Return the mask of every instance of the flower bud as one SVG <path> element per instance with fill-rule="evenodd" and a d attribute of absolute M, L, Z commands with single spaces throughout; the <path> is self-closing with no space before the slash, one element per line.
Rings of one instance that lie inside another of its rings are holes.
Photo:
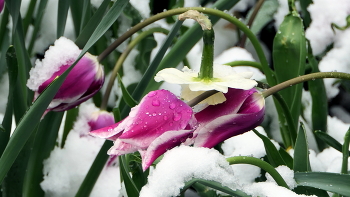
<path fill-rule="evenodd" d="M 49 111 L 64 111 L 73 108 L 92 97 L 96 93 L 99 91 L 103 84 L 104 80 L 104 75 L 103 68 L 99 63 L 96 56 L 86 53 L 78 62 L 70 72 L 54 97 L 45 113 Z M 34 100 L 40 95 L 51 82 L 61 75 L 75 62 L 81 51 L 74 43 L 66 38 L 62 37 L 55 41 L 54 46 L 51 46 L 45 53 L 43 61 L 37 60 L 34 68 L 31 69 L 30 73 L 30 77 L 27 83 L 28 88 L 35 91 Z"/>

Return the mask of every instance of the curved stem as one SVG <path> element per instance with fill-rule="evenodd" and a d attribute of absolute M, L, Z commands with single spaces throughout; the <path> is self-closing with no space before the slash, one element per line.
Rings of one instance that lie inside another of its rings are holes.
<path fill-rule="evenodd" d="M 105 93 L 104 93 L 101 105 L 101 110 L 105 110 L 107 107 L 108 101 L 112 87 L 113 87 L 117 74 L 121 67 L 123 63 L 133 48 L 142 40 L 146 37 L 156 32 L 167 34 L 169 33 L 169 31 L 163 28 L 158 27 L 147 30 L 141 33 L 133 40 L 130 43 L 121 55 L 115 65 L 108 83 Z"/>
<path fill-rule="evenodd" d="M 260 9 L 265 0 L 259 0 L 254 9 L 252 14 L 251 15 L 247 24 L 248 27 L 251 27 L 258 13 L 258 12 Z M 247 36 L 244 34 L 241 39 L 240 46 L 242 48 L 246 47 L 245 46 L 245 44 Z"/>
<path fill-rule="evenodd" d="M 202 101 L 211 96 L 219 92 L 216 90 L 209 90 L 211 91 L 207 91 L 194 98 L 188 102 L 187 101 L 187 105 L 190 105 L 188 106 L 193 107 Z"/>
<path fill-rule="evenodd" d="M 229 163 L 230 165 L 235 164 L 249 164 L 254 165 L 264 170 L 271 175 L 278 185 L 286 188 L 289 189 L 288 185 L 286 183 L 282 177 L 277 171 L 277 170 L 268 163 L 259 159 L 254 157 L 242 156 L 234 156 L 236 157 L 231 157 L 226 159 Z"/>
<path fill-rule="evenodd" d="M 281 83 L 270 88 L 262 92 L 262 93 L 265 98 L 281 90 L 296 84 L 301 83 L 307 81 L 318 79 L 327 78 L 334 78 L 345 79 L 350 80 L 350 74 L 346 73 L 338 72 L 316 72 L 318 73 L 313 73 L 297 77 Z"/>
<path fill-rule="evenodd" d="M 251 61 L 232 61 L 234 62 L 229 62 L 224 64 L 224 65 L 228 65 L 232 67 L 239 66 L 248 66 L 256 68 L 260 70 L 261 72 L 262 70 L 262 65 L 260 63 Z"/>
<path fill-rule="evenodd" d="M 121 36 L 104 51 L 97 57 L 100 62 L 119 45 L 136 32 L 146 26 L 154 22 L 163 18 L 171 16 L 180 14 L 189 10 L 196 10 L 203 13 L 213 15 L 229 21 L 245 33 L 245 34 L 250 40 L 255 49 L 261 63 L 262 67 L 267 79 L 267 82 L 271 85 L 275 85 L 276 81 L 272 72 L 269 66 L 266 58 L 264 54 L 261 46 L 257 38 L 245 24 L 240 21 L 236 18 L 222 11 L 210 8 L 196 7 L 188 7 L 184 8 L 180 8 L 174 9 L 160 13 L 149 18 L 138 24 L 133 27 L 128 31 Z"/>

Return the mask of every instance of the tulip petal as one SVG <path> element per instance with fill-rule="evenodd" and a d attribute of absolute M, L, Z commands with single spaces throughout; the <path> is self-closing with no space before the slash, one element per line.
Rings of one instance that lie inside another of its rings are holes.
<path fill-rule="evenodd" d="M 166 151 L 179 145 L 185 141 L 186 139 L 192 135 L 192 130 L 179 130 L 177 131 L 168 131 L 164 133 L 152 142 L 146 151 L 139 151 L 141 152 L 142 160 L 142 166 L 144 172 L 150 166 L 151 166 L 154 161 L 161 155 L 165 153 Z"/>
<path fill-rule="evenodd" d="M 102 129 L 93 130 L 89 132 L 89 135 L 96 137 L 103 138 L 110 140 L 116 140 L 122 133 L 124 129 L 119 127 L 118 126 L 123 123 L 123 120 L 119 122 L 109 126 L 101 128 Z"/>
<path fill-rule="evenodd" d="M 228 99 L 223 103 L 214 106 L 210 106 L 194 115 L 200 124 L 194 133 L 194 146 L 212 148 L 217 144 L 233 136 L 241 134 L 254 128 L 262 122 L 264 114 L 264 98 L 254 89 L 249 90 L 229 89 L 228 93 L 224 96 Z"/>
<path fill-rule="evenodd" d="M 158 137 L 165 132 L 172 130 L 182 130 L 188 125 L 189 121 L 192 117 L 193 112 L 191 108 L 186 104 L 169 91 L 165 90 L 156 90 L 158 91 L 153 91 L 146 95 L 141 101 L 139 105 L 134 108 L 132 113 L 126 119 L 125 131 L 123 133 L 119 138 L 126 142 L 143 148 L 147 148 L 150 143 Z"/>
<path fill-rule="evenodd" d="M 125 154 L 132 153 L 138 150 L 140 148 L 135 146 L 134 146 L 128 143 L 126 143 L 118 139 L 114 142 L 114 145 L 108 150 L 107 154 L 109 155 L 113 155 L 117 156 Z"/>

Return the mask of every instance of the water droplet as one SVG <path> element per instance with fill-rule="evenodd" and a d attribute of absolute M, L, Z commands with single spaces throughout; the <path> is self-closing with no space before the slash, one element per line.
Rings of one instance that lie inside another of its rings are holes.
<path fill-rule="evenodd" d="M 165 120 L 169 119 L 168 118 L 166 115 L 162 118 Z"/>
<path fill-rule="evenodd" d="M 148 97 L 152 97 L 156 95 L 158 93 L 155 91 L 153 91 L 149 93 L 148 96 Z"/>
<path fill-rule="evenodd" d="M 175 103 L 171 103 L 169 106 L 170 109 L 174 109 L 176 107 Z"/>
<path fill-rule="evenodd" d="M 155 106 L 160 106 L 160 101 L 156 99 L 152 101 L 152 105 Z"/>
<path fill-rule="evenodd" d="M 153 112 L 152 116 L 156 116 L 158 114 L 154 113 Z"/>
<path fill-rule="evenodd" d="M 178 113 L 174 113 L 173 120 L 175 121 L 179 121 L 181 118 L 181 114 Z"/>

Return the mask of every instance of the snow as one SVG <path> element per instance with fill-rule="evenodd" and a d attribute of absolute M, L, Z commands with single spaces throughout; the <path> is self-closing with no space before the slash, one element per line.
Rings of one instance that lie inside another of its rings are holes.
<path fill-rule="evenodd" d="M 38 90 L 39 86 L 52 76 L 56 71 L 58 71 L 61 66 L 73 63 L 76 59 L 80 53 L 80 49 L 74 44 L 74 42 L 64 37 L 62 37 L 55 41 L 54 46 L 50 46 L 49 50 L 45 52 L 45 58 L 41 61 L 36 59 L 35 66 L 30 71 L 30 77 L 27 82 L 28 88 L 34 91 Z"/>
<path fill-rule="evenodd" d="M 147 184 L 142 189 L 140 193 L 140 197 L 161 197 L 176 196 L 179 194 L 180 190 L 185 184 L 185 182 L 189 181 L 194 178 L 198 178 L 220 182 L 225 186 L 229 186 L 233 184 L 237 181 L 228 163 L 222 155 L 217 151 L 213 149 L 195 147 L 181 146 L 173 149 L 165 153 L 163 158 L 154 171 L 149 175 Z"/>
<path fill-rule="evenodd" d="M 150 16 L 150 8 L 149 6 L 150 0 L 141 0 L 143 1 L 137 0 L 130 0 L 130 4 L 137 10 L 138 10 L 142 17 L 145 18 L 149 18 Z"/>
<path fill-rule="evenodd" d="M 287 184 L 290 189 L 294 189 L 297 185 L 296 181 L 294 179 L 294 171 L 289 168 L 286 166 L 278 166 L 276 169 L 279 174 L 280 174 Z M 267 173 L 266 175 L 267 181 L 268 182 L 276 183 L 277 186 L 277 184 L 270 174 Z"/>
<path fill-rule="evenodd" d="M 317 55 L 323 52 L 329 44 L 330 45 L 334 40 L 339 35 L 340 31 L 336 30 L 336 33 L 333 32 L 331 28 L 331 23 L 335 23 L 339 26 L 344 26 L 346 23 L 346 18 L 350 13 L 350 2 L 347 0 L 340 0 L 336 1 L 328 0 L 317 0 L 307 8 L 311 16 L 312 22 L 309 27 L 306 31 L 306 38 L 310 40 L 314 55 Z"/>
<path fill-rule="evenodd" d="M 228 63 L 234 61 L 251 61 L 256 62 L 253 57 L 251 53 L 246 50 L 246 49 L 238 47 L 233 47 L 224 51 L 219 55 L 215 58 L 214 62 L 218 64 L 223 64 Z M 237 72 L 250 72 L 254 73 L 252 77 L 250 78 L 257 80 L 261 81 L 261 80 L 265 79 L 265 77 L 261 72 L 259 69 L 247 66 L 235 66 L 234 69 Z"/>
<path fill-rule="evenodd" d="M 238 156 L 252 156 L 258 158 L 265 157 L 266 153 L 263 142 L 254 132 L 250 131 L 245 133 L 228 139 L 223 143 L 221 147 L 223 151 L 225 156 L 229 157 Z M 239 164 L 237 165 L 233 165 L 231 166 L 234 172 L 235 176 L 239 179 L 241 184 L 251 184 L 255 182 L 255 178 L 259 177 L 261 175 L 260 168 L 252 165 L 244 164 Z M 256 130 L 260 133 L 266 136 L 265 130 L 261 127 L 257 127 Z M 279 144 L 271 140 L 273 142 L 277 149 L 279 149 Z"/>
<path fill-rule="evenodd" d="M 88 120 L 87 116 L 88 116 L 98 109 L 91 104 L 82 104 L 79 111 L 79 116 L 72 129 L 69 133 L 66 140 L 64 148 L 56 147 L 54 149 L 51 153 L 49 158 L 44 161 L 44 170 L 43 168 L 44 179 L 41 185 L 42 188 L 48 196 L 56 197 L 65 196 L 74 196 L 76 193 L 90 167 L 101 147 L 104 141 L 103 139 L 96 138 L 86 135 L 89 130 L 87 122 Z M 92 192 L 91 196 L 107 196 L 118 195 L 120 187 L 119 168 L 113 166 L 109 166 L 104 168 Z"/>

